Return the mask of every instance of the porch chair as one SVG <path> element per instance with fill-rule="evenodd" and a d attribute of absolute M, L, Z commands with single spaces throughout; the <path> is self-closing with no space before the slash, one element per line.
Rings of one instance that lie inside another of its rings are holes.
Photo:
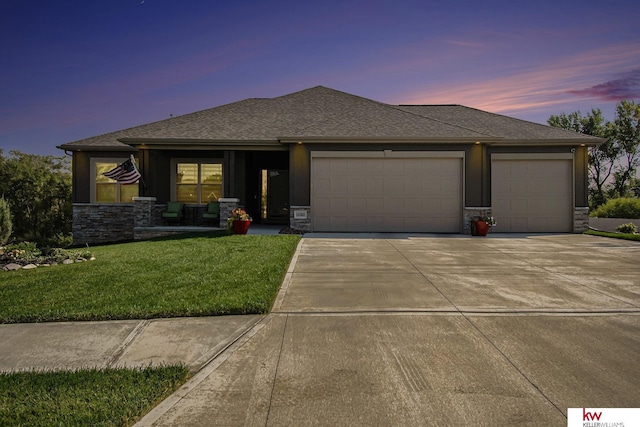
<path fill-rule="evenodd" d="M 215 201 L 214 201 L 207 203 L 207 208 L 205 212 L 203 214 L 203 219 L 204 219 L 209 222 L 214 221 L 219 221 L 220 217 L 220 203 Z"/>
<path fill-rule="evenodd" d="M 180 223 L 183 218 L 183 214 L 184 202 L 167 202 L 167 210 L 162 213 L 163 220 L 172 221 L 176 221 L 176 223 Z"/>

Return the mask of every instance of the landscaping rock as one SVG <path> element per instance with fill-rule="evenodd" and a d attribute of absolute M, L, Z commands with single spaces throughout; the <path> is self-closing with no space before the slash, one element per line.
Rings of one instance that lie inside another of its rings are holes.
<path fill-rule="evenodd" d="M 34 264 L 28 264 L 24 266 L 23 265 L 22 269 L 34 269 L 38 267 Z"/>
<path fill-rule="evenodd" d="M 14 263 L 10 263 L 6 265 L 5 265 L 3 269 L 7 271 L 18 270 L 22 268 L 22 266 L 18 264 Z"/>
<path fill-rule="evenodd" d="M 71 259 L 65 259 L 62 263 L 66 265 L 71 264 L 72 264 L 75 262 Z"/>

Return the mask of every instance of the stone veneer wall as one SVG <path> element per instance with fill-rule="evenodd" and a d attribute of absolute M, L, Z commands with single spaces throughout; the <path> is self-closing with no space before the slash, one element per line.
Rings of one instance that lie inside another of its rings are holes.
<path fill-rule="evenodd" d="M 491 216 L 492 214 L 492 207 L 465 207 L 463 213 L 463 234 L 471 234 L 471 221 L 481 213 Z"/>
<path fill-rule="evenodd" d="M 73 243 L 76 245 L 113 242 L 127 240 L 133 240 L 134 236 L 134 204 L 73 204 L 72 222 Z"/>
<path fill-rule="evenodd" d="M 162 212 L 166 211 L 166 204 L 156 204 L 156 197 L 134 197 L 134 204 L 73 204 L 73 244 L 90 244 L 123 241 L 140 240 L 197 231 L 206 231 L 201 227 L 207 225 L 212 227 L 225 229 L 232 210 L 241 207 L 239 198 L 220 198 L 220 223 L 208 223 L 201 218 L 206 206 L 193 207 L 188 205 L 185 209 L 185 219 L 177 226 L 163 226 Z M 296 207 L 296 209 L 306 209 L 307 220 L 296 222 L 295 229 L 310 231 L 310 207 L 306 207 Z"/>
<path fill-rule="evenodd" d="M 573 233 L 583 233 L 589 229 L 589 207 L 574 207 L 574 212 Z"/>
<path fill-rule="evenodd" d="M 306 232 L 311 232 L 311 206 L 290 206 L 290 227 L 295 230 Z M 298 218 L 295 217 L 298 216 Z"/>
<path fill-rule="evenodd" d="M 207 225 L 217 228 L 226 228 L 226 220 L 232 210 L 238 207 L 239 199 L 229 199 L 221 204 L 221 219 L 219 223 L 207 224 L 203 221 L 195 221 L 193 217 L 184 218 L 184 224 L 171 227 L 163 227 L 162 212 L 166 211 L 166 204 L 156 204 L 156 197 L 134 197 L 134 204 L 73 204 L 73 221 L 72 228 L 74 244 L 78 245 L 137 240 L 144 240 L 156 237 L 168 236 L 187 232 L 202 231 L 188 225 L 202 226 Z M 201 215 L 205 207 L 194 209 L 192 215 Z M 185 209 L 190 210 L 191 206 Z"/>

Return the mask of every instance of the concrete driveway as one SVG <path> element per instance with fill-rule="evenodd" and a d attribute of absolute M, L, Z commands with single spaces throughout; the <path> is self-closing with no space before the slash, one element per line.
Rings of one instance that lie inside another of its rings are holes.
<path fill-rule="evenodd" d="M 491 236 L 484 238 L 413 235 L 312 235 L 302 239 L 272 313 L 199 373 L 188 384 L 144 418 L 138 425 L 265 425 L 269 426 L 314 425 L 546 425 L 566 426 L 567 407 L 640 407 L 640 363 L 640 243 L 580 235 Z"/>

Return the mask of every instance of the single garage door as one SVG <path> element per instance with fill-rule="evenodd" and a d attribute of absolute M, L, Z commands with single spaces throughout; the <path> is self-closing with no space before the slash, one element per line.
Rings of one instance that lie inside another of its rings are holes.
<path fill-rule="evenodd" d="M 318 231 L 391 232 L 461 232 L 462 194 L 462 153 L 456 153 L 449 157 L 392 157 L 373 153 L 368 157 L 362 153 L 340 153 L 333 155 L 321 152 L 312 154 L 311 205 L 313 230 Z M 395 156 L 403 155 L 394 152 Z"/>
<path fill-rule="evenodd" d="M 491 166 L 491 179 L 492 211 L 497 223 L 493 231 L 498 232 L 571 232 L 573 227 L 573 170 L 571 157 L 562 155 L 546 159 L 542 158 L 528 159 L 505 155 L 493 155 Z"/>

